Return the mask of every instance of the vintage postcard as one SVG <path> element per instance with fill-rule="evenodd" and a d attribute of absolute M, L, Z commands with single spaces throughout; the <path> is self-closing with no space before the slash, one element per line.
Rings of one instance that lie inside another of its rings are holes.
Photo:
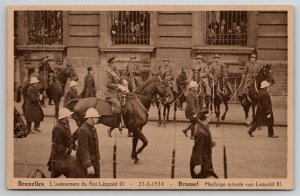
<path fill-rule="evenodd" d="M 13 6 L 7 8 L 7 57 L 7 189 L 65 189 L 134 190 L 138 189 L 155 190 L 214 190 L 218 189 L 263 190 L 289 190 L 294 188 L 294 10 L 292 6 L 51 6 Z"/>

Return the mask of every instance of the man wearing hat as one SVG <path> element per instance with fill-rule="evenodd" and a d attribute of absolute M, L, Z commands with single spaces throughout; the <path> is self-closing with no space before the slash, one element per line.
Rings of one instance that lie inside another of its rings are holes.
<path fill-rule="evenodd" d="M 50 172 L 51 170 L 51 178 L 56 178 L 62 175 L 69 177 L 76 177 L 72 174 L 77 171 L 75 170 L 76 162 L 75 158 L 77 147 L 73 138 L 70 130 L 69 121 L 73 112 L 66 108 L 60 108 L 58 119 L 52 131 L 52 147 L 50 157 L 47 165 Z"/>
<path fill-rule="evenodd" d="M 257 99 L 257 111 L 255 116 L 251 127 L 248 132 L 248 134 L 252 137 L 254 137 L 253 134 L 257 128 L 258 127 L 263 125 L 267 125 L 268 127 L 268 137 L 273 138 L 278 138 L 278 136 L 274 135 L 274 131 L 273 127 L 274 123 L 274 119 L 273 115 L 271 99 L 267 90 L 270 85 L 270 83 L 266 81 L 262 81 L 261 86 L 261 87 L 258 92 Z"/>
<path fill-rule="evenodd" d="M 142 80 L 141 76 L 141 72 L 139 64 L 136 63 L 136 57 L 137 56 L 133 55 L 130 57 L 130 61 L 127 65 L 126 68 L 126 72 L 124 74 L 129 82 L 130 83 L 129 87 L 129 91 L 132 92 L 141 84 Z"/>
<path fill-rule="evenodd" d="M 239 91 L 239 96 L 244 100 L 242 101 L 246 101 L 250 86 L 252 85 L 255 80 L 258 73 L 260 69 L 259 65 L 256 61 L 256 55 L 254 54 L 252 54 L 250 58 L 250 62 L 248 62 L 246 63 L 244 72 L 242 76 L 242 79 L 243 85 L 240 92 Z"/>
<path fill-rule="evenodd" d="M 41 89 L 45 92 L 47 89 L 49 85 L 49 80 L 48 82 L 49 76 L 50 73 L 54 73 L 54 69 L 52 68 L 48 62 L 48 57 L 46 54 L 44 57 L 43 55 L 43 59 L 41 63 L 40 61 L 38 68 L 39 68 L 39 72 L 41 81 L 42 86 L 43 84 L 43 89 Z M 42 105 L 45 105 L 44 100 L 44 95 L 42 101 L 41 99 Z M 49 104 L 51 105 L 51 100 L 49 100 Z"/>
<path fill-rule="evenodd" d="M 98 139 L 97 131 L 95 127 L 94 127 L 98 122 L 100 116 L 97 110 L 93 108 L 89 108 L 86 112 L 85 119 L 86 117 L 86 122 L 79 128 L 78 133 L 78 143 L 77 160 L 79 161 L 81 168 L 84 173 L 86 178 L 100 178 L 100 157 Z"/>
<path fill-rule="evenodd" d="M 26 120 L 27 126 L 29 133 L 33 133 L 31 127 L 32 122 L 34 122 L 34 131 L 41 132 L 40 128 L 39 130 L 40 124 L 40 122 L 43 121 L 44 117 L 44 114 L 42 109 L 40 105 L 40 98 L 38 86 L 39 81 L 36 77 L 32 77 L 30 80 L 30 84 L 27 91 L 26 97 L 26 101 L 24 107 L 24 115 Z"/>
<path fill-rule="evenodd" d="M 209 77 L 210 71 L 208 66 L 203 60 L 203 59 L 202 55 L 198 55 L 195 62 L 192 67 L 193 73 L 193 77 L 192 79 L 198 82 L 199 86 L 201 83 L 201 85 L 204 84 L 205 88 L 205 95 L 210 97 L 211 91 L 209 84 Z"/>
<path fill-rule="evenodd" d="M 202 108 L 199 113 L 199 118 L 196 130 L 195 129 L 194 140 L 194 144 L 190 161 L 190 173 L 192 178 L 218 178 L 214 171 L 212 161 L 212 149 L 216 144 L 217 143 L 213 142 L 212 136 L 210 131 L 208 127 L 208 125 L 210 121 L 210 116 L 208 108 Z"/>
<path fill-rule="evenodd" d="M 224 64 L 224 63 L 220 61 L 220 57 L 217 53 L 215 56 L 214 54 L 214 62 L 211 64 L 210 69 L 210 77 L 212 78 L 214 85 L 216 85 L 218 81 L 222 74 L 224 78 L 225 76 L 225 85 L 226 85 L 228 89 L 230 94 L 234 93 L 233 92 L 232 88 L 228 80 L 228 66 Z"/>
<path fill-rule="evenodd" d="M 70 84 L 70 88 L 67 93 L 65 97 L 64 103 L 64 107 L 68 104 L 70 100 L 75 99 L 79 99 L 79 97 L 78 93 L 76 89 L 76 86 L 78 86 L 78 83 L 75 81 L 71 81 Z"/>
<path fill-rule="evenodd" d="M 87 69 L 88 72 L 84 79 L 84 82 L 83 89 L 80 95 L 81 98 L 96 97 L 96 91 L 95 86 L 94 73 L 93 69 L 90 65 Z"/>
<path fill-rule="evenodd" d="M 178 92 L 178 91 L 175 78 L 175 73 L 172 66 L 169 64 L 169 60 L 168 58 L 164 58 L 163 61 L 163 66 L 161 66 L 160 71 L 161 72 L 160 75 L 167 80 L 172 88 L 173 92 L 179 93 Z"/>
<path fill-rule="evenodd" d="M 191 80 L 189 84 L 187 93 L 186 94 L 186 101 L 187 103 L 185 113 L 186 118 L 190 120 L 191 126 L 189 127 L 191 130 L 191 134 L 190 138 L 193 139 L 194 137 L 195 125 L 197 124 L 198 116 L 198 115 L 200 108 L 197 90 L 199 86 L 198 83 L 192 80 Z M 187 133 L 188 129 L 186 129 L 182 131 L 187 137 Z"/>

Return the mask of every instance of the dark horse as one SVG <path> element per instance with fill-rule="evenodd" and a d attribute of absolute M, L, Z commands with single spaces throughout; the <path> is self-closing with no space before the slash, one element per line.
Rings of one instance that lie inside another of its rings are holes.
<path fill-rule="evenodd" d="M 67 68 L 57 72 L 56 70 L 55 72 L 48 75 L 43 73 L 40 74 L 40 81 L 38 87 L 40 90 L 45 89 L 45 80 L 48 81 L 48 85 L 46 89 L 46 93 L 49 99 L 53 100 L 55 105 L 55 117 L 59 116 L 58 115 L 59 108 L 59 104 L 65 88 L 68 79 L 77 81 L 78 77 L 73 68 Z M 29 80 L 28 80 L 22 84 L 20 90 L 21 90 L 24 101 L 22 108 L 24 109 L 27 93 L 27 90 L 29 86 Z"/>
<path fill-rule="evenodd" d="M 174 99 L 171 89 L 167 81 L 162 79 L 156 74 L 149 78 L 145 81 L 133 92 L 128 92 L 126 95 L 126 104 L 122 108 L 122 114 L 125 125 L 129 131 L 129 132 L 133 133 L 132 148 L 131 158 L 132 158 L 136 164 L 139 160 L 137 155 L 147 146 L 148 142 L 147 138 L 143 134 L 142 130 L 144 126 L 147 122 L 149 113 L 149 109 L 153 100 L 158 95 L 162 98 L 166 98 L 170 104 Z M 81 126 L 84 121 L 83 116 L 88 107 L 83 108 L 82 111 L 75 111 L 78 100 L 71 101 L 65 106 L 74 112 L 73 117 L 77 123 L 78 126 Z M 100 123 L 113 128 L 117 128 L 118 124 L 116 119 L 116 115 L 112 114 L 113 115 L 102 115 L 99 119 L 98 123 Z M 103 104 L 107 104 L 103 100 L 99 99 L 97 103 L 94 104 L 100 115 L 103 113 Z M 139 138 L 142 142 L 142 146 L 137 150 L 136 150 Z M 80 99 L 81 102 L 85 99 Z"/>
<path fill-rule="evenodd" d="M 240 102 L 241 101 L 243 109 L 245 113 L 245 117 L 247 126 L 251 125 L 250 124 L 250 122 L 248 122 L 248 115 L 250 108 L 251 105 L 252 107 L 252 120 L 253 120 L 256 113 L 256 110 L 255 110 L 257 103 L 257 97 L 258 91 L 260 88 L 261 82 L 265 80 L 269 82 L 271 85 L 275 84 L 275 81 L 273 77 L 270 64 L 266 64 L 268 65 L 263 66 L 258 73 L 254 81 L 251 85 L 249 89 L 249 95 L 248 93 L 249 98 L 244 101 L 242 97 L 239 97 Z"/>
<path fill-rule="evenodd" d="M 223 120 L 225 120 L 228 109 L 228 102 L 230 99 L 231 95 L 228 85 L 227 87 L 227 82 L 228 78 L 223 69 L 222 67 L 221 71 L 221 74 L 217 82 L 215 82 L 217 83 L 212 85 L 212 96 L 214 107 L 214 109 L 216 116 L 217 119 L 216 126 L 219 127 L 220 121 L 220 107 L 222 102 L 223 102 L 225 106 L 225 110 L 221 118 Z"/>

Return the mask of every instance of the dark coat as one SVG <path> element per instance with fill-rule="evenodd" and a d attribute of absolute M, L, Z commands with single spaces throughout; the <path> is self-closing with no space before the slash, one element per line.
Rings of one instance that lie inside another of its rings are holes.
<path fill-rule="evenodd" d="M 79 97 L 77 90 L 74 88 L 70 88 L 65 97 L 64 104 L 65 107 L 66 105 L 70 100 L 74 99 L 78 99 Z"/>
<path fill-rule="evenodd" d="M 76 149 L 76 146 L 71 133 L 69 125 L 66 124 L 59 120 L 58 120 L 52 131 L 52 147 L 50 156 L 48 164 L 49 171 L 52 171 L 54 165 L 54 171 L 57 173 L 64 173 L 66 169 L 67 170 L 71 170 L 69 167 L 70 160 L 69 157 L 72 151 Z"/>
<path fill-rule="evenodd" d="M 39 90 L 32 85 L 31 84 L 28 88 L 26 98 L 26 102 L 24 108 L 24 115 L 27 122 L 39 122 L 43 121 L 44 117 L 44 114 L 42 109 L 39 103 L 39 93 L 38 95 Z"/>
<path fill-rule="evenodd" d="M 85 173 L 87 176 L 87 168 L 93 166 L 95 170 L 95 175 L 91 176 L 99 179 L 100 175 L 100 157 L 98 140 L 98 136 L 95 127 L 86 122 L 79 128 L 78 133 L 78 143 L 77 160 L 80 162 L 82 169 Z"/>
<path fill-rule="evenodd" d="M 106 76 L 105 81 L 106 79 L 106 85 L 107 91 L 105 92 L 105 96 L 108 97 L 116 97 L 118 92 L 118 84 L 122 83 L 121 82 L 121 78 L 119 72 L 114 68 L 110 68 L 106 70 Z"/>
<path fill-rule="evenodd" d="M 273 115 L 271 99 L 265 87 L 264 89 L 260 89 L 258 92 L 257 99 L 258 103 L 257 106 L 257 110 L 255 118 L 255 121 L 260 125 L 273 125 L 274 123 L 274 119 Z M 270 114 L 271 114 L 271 116 L 268 120 L 267 115 Z"/>
<path fill-rule="evenodd" d="M 198 127 L 197 125 L 196 128 L 194 135 L 194 144 L 190 161 L 190 169 L 191 177 L 194 178 L 206 178 L 210 176 L 215 176 L 213 177 L 218 178 L 213 169 L 212 160 L 212 137 L 210 131 L 207 126 L 198 123 Z M 193 170 L 195 166 L 200 165 L 201 165 L 201 170 L 200 174 L 196 175 Z"/>
<path fill-rule="evenodd" d="M 197 119 L 197 117 L 193 117 L 194 115 L 199 113 L 200 109 L 199 100 L 197 94 L 192 90 L 190 89 L 187 91 L 186 100 L 187 103 L 185 113 L 187 119 L 193 120 Z"/>
<path fill-rule="evenodd" d="M 97 97 L 96 96 L 95 81 L 93 75 L 92 77 L 89 73 L 85 76 L 84 80 L 84 84 L 83 89 L 80 96 L 81 96 L 81 98 Z"/>

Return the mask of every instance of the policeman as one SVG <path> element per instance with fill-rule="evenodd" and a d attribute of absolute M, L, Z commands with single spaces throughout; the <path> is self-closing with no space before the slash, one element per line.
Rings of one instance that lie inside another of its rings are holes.
<path fill-rule="evenodd" d="M 51 178 L 56 178 L 62 175 L 69 177 L 76 177 L 72 175 L 75 172 L 76 162 L 75 158 L 77 147 L 73 139 L 69 125 L 69 121 L 73 112 L 66 108 L 62 108 L 59 110 L 59 114 L 57 122 L 54 127 L 52 131 L 52 148 L 48 164 L 48 170 L 51 171 Z"/>
<path fill-rule="evenodd" d="M 244 72 L 242 76 L 242 82 L 244 82 L 243 87 L 242 87 L 240 95 L 243 101 L 247 101 L 246 100 L 248 96 L 250 86 L 252 85 L 255 80 L 260 68 L 258 63 L 256 61 L 256 55 L 254 54 L 252 54 L 250 58 L 250 62 L 248 62 L 246 63 Z"/>
<path fill-rule="evenodd" d="M 78 86 L 78 83 L 75 81 L 71 81 L 70 84 L 70 88 L 67 93 L 65 97 L 64 103 L 64 107 L 66 107 L 66 106 L 70 100 L 75 99 L 79 99 L 79 97 L 78 93 L 76 89 L 76 86 Z"/>
<path fill-rule="evenodd" d="M 84 79 L 84 84 L 83 89 L 80 95 L 81 99 L 82 98 L 96 97 L 96 92 L 94 76 L 94 72 L 92 67 L 90 65 L 87 69 L 88 72 Z"/>
<path fill-rule="evenodd" d="M 258 91 L 257 100 L 257 112 L 251 127 L 248 132 L 248 134 L 252 137 L 254 137 L 253 134 L 257 128 L 258 127 L 263 125 L 267 125 L 268 127 L 268 137 L 273 138 L 278 138 L 278 136 L 274 135 L 274 131 L 273 127 L 274 123 L 274 119 L 271 99 L 268 92 L 268 88 L 270 85 L 270 83 L 266 81 L 262 81 L 260 90 Z"/>
<path fill-rule="evenodd" d="M 173 92 L 179 93 L 178 92 L 178 91 L 175 78 L 175 71 L 174 71 L 172 66 L 169 64 L 169 60 L 170 59 L 166 58 L 164 59 L 163 60 L 163 66 L 160 67 L 161 74 L 160 75 L 167 80 L 172 88 Z"/>
<path fill-rule="evenodd" d="M 28 88 L 26 96 L 26 101 L 24 107 L 24 115 L 26 120 L 27 126 L 29 133 L 33 133 L 31 127 L 33 121 L 34 123 L 34 131 L 41 132 L 40 128 L 39 130 L 40 124 L 40 122 L 43 121 L 44 117 L 44 114 L 42 109 L 40 105 L 40 100 L 39 89 L 37 88 L 39 81 L 36 77 L 32 77 L 30 81 L 30 85 Z"/>
<path fill-rule="evenodd" d="M 212 158 L 212 149 L 216 144 L 212 139 L 211 133 L 208 127 L 208 125 L 210 121 L 210 116 L 208 108 L 202 108 L 199 113 L 199 117 L 197 129 L 195 130 L 194 139 L 194 144 L 190 161 L 190 173 L 192 178 L 218 178 L 213 169 Z"/>
<path fill-rule="evenodd" d="M 100 178 L 100 157 L 98 139 L 97 131 L 95 127 L 94 127 L 98 122 L 100 116 L 97 110 L 93 108 L 89 108 L 86 112 L 85 119 L 86 117 L 86 122 L 79 128 L 78 133 L 78 149 L 76 157 L 79 162 L 81 166 L 81 169 L 84 173 L 86 178 Z"/>
<path fill-rule="evenodd" d="M 214 54 L 214 62 L 211 64 L 210 69 L 210 76 L 213 81 L 214 85 L 216 85 L 218 81 L 222 74 L 225 78 L 225 85 L 226 85 L 228 89 L 230 94 L 234 93 L 233 92 L 232 88 L 228 80 L 228 66 L 224 64 L 224 63 L 220 61 L 220 57 L 217 53 L 215 56 Z"/>
<path fill-rule="evenodd" d="M 211 90 L 209 84 L 209 77 L 210 71 L 208 66 L 203 60 L 203 59 L 202 55 L 198 55 L 196 59 L 196 61 L 192 68 L 193 72 L 193 79 L 198 82 L 199 85 L 202 84 L 200 85 L 204 84 L 205 88 L 205 94 L 206 96 L 210 96 Z"/>
<path fill-rule="evenodd" d="M 140 66 L 136 63 L 136 57 L 137 56 L 133 55 L 130 57 L 130 61 L 127 65 L 126 68 L 126 72 L 123 74 L 127 77 L 126 78 L 130 83 L 131 84 L 129 89 L 132 93 L 142 82 Z"/>
<path fill-rule="evenodd" d="M 185 113 L 186 118 L 189 119 L 191 124 L 190 128 L 191 130 L 191 134 L 190 138 L 194 140 L 194 136 L 195 126 L 197 123 L 198 115 L 200 108 L 199 101 L 197 93 L 197 90 L 199 86 L 198 83 L 192 80 L 191 80 L 189 84 L 188 89 L 186 96 L 186 101 L 187 103 Z M 186 129 L 182 131 L 187 137 L 187 133 L 188 129 Z"/>

